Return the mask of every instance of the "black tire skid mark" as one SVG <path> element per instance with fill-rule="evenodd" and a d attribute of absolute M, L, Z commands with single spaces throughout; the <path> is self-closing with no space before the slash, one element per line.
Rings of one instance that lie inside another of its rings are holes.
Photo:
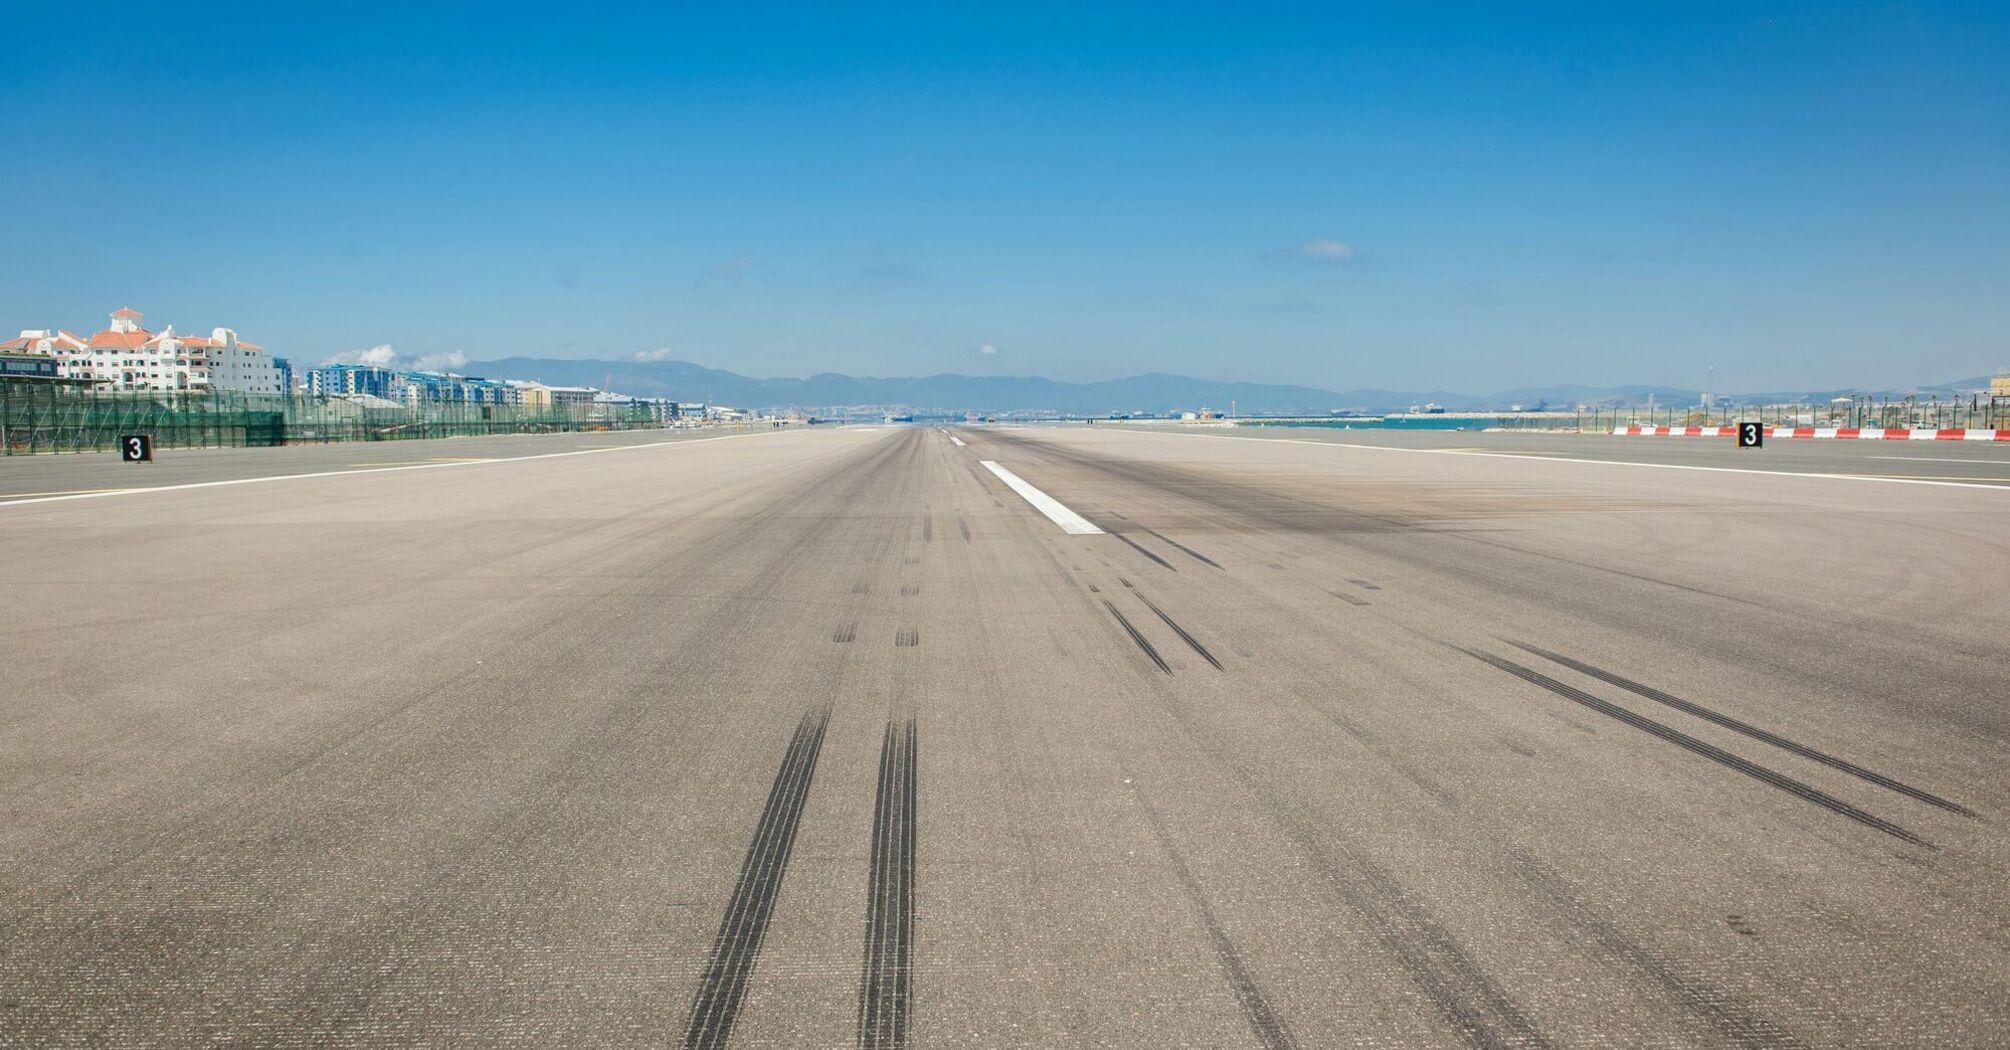
<path fill-rule="evenodd" d="M 1140 807 L 1148 818 L 1163 852 L 1213 948 L 1224 977 L 1236 999 L 1252 1032 L 1266 1050 L 1295 1050 L 1300 1045 L 1289 1025 L 1270 1003 L 1243 960 L 1240 951 L 1226 932 L 1184 855 L 1176 846 L 1160 814 L 1146 801 L 1140 791 L 1137 797 Z"/>
<path fill-rule="evenodd" d="M 1677 746 L 1871 828 L 1913 844 L 1937 851 L 1935 846 L 1910 831 L 1807 784 L 1746 759 L 1516 663 L 1481 651 L 1460 647 L 1463 652 L 1506 673 Z"/>
<path fill-rule="evenodd" d="M 1203 659 L 1219 671 L 1224 669 L 1222 664 L 1205 646 L 1140 591 L 1136 596 Z"/>
<path fill-rule="evenodd" d="M 760 818 L 714 942 L 710 962 L 696 992 L 683 1041 L 686 1050 L 713 1050 L 726 1046 L 773 914 L 775 901 L 782 886 L 831 714 L 829 706 L 806 712 L 791 739 Z"/>
<path fill-rule="evenodd" d="M 1169 675 L 1173 673 L 1171 668 L 1155 648 L 1117 607 L 1107 599 L 1103 599 L 1103 604 L 1117 620 L 1135 643 L 1161 672 Z"/>
<path fill-rule="evenodd" d="M 1593 678 L 1763 742 L 1895 792 L 1947 811 L 1976 818 L 1975 811 L 1963 805 L 1889 777 L 1737 719 L 1570 657 L 1509 638 L 1509 644 Z"/>
<path fill-rule="evenodd" d="M 1225 571 L 1223 567 L 1212 559 L 1180 542 L 1170 538 L 1149 527 L 1139 524 L 1138 528 L 1165 543 L 1183 552 L 1199 561 L 1216 569 Z"/>
<path fill-rule="evenodd" d="M 889 720 L 884 734 L 874 814 L 866 928 L 866 949 L 860 984 L 857 1044 L 860 1050 L 900 1050 L 907 1045 L 911 998 L 917 827 L 918 734 L 915 719 L 909 718 L 903 727 Z"/>
<path fill-rule="evenodd" d="M 1136 542 L 1121 532 L 1106 530 L 1108 534 L 1119 540 L 1154 562 L 1168 570 L 1176 573 L 1178 570 L 1168 562 L 1156 554 Z"/>

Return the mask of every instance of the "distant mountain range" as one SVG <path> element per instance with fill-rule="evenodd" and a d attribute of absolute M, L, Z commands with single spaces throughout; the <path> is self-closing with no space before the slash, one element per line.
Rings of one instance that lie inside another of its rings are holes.
<path fill-rule="evenodd" d="M 647 362 L 517 357 L 467 363 L 462 370 L 471 375 L 599 387 L 639 396 L 671 397 L 754 409 L 864 407 L 983 412 L 1048 411 L 1070 414 L 1165 411 L 1207 407 L 1244 414 L 1328 414 L 1336 410 L 1397 411 L 1432 402 L 1452 411 L 1546 406 L 1566 410 L 1581 404 L 1642 404 L 1650 398 L 1661 404 L 1696 404 L 1700 391 L 1640 385 L 1601 388 L 1575 385 L 1519 388 L 1482 396 L 1444 390 L 1412 391 L 1369 389 L 1334 391 L 1302 386 L 1223 382 L 1157 373 L 1091 383 L 1071 383 L 1036 377 L 943 374 L 924 377 L 859 377 L 827 372 L 803 378 L 755 378 L 672 359 Z M 1915 393 L 1944 399 L 1988 386 L 1987 378 L 1981 378 L 1899 392 L 1855 391 L 1800 391 L 1718 395 L 1741 401 L 1827 400 L 1842 394 Z"/>

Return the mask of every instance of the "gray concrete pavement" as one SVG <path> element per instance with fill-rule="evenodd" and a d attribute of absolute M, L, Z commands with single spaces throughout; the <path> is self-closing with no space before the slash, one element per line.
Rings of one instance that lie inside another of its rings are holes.
<path fill-rule="evenodd" d="M 2010 484 L 2010 442 L 1771 438 L 1761 449 L 1739 449 L 1732 438 L 1653 437 L 1501 431 L 1391 430 L 1249 425 L 1229 427 L 1123 424 L 1123 428 L 1193 435 L 1486 455 L 1511 455 L 1607 462 L 1670 465 L 1727 470 L 1840 475 L 1902 480 Z"/>
<path fill-rule="evenodd" d="M 1334 1046 L 1990 1046 L 2010 1022 L 2005 659 L 2010 492 L 1779 476 L 1078 428 L 937 430 L 794 432 L 557 456 L 0 506 L 0 565 L 11 598 L 0 712 L 0 1046 Z M 979 464 L 992 459 L 1108 531 L 1068 536 Z M 205 480 L 258 476 L 265 464 L 217 454 Z"/>
<path fill-rule="evenodd" d="M 521 435 L 372 442 L 343 442 L 262 448 L 159 449 L 152 463 L 124 463 L 116 452 L 0 457 L 0 501 L 101 494 L 135 488 L 214 483 L 255 478 L 373 470 L 441 469 L 469 463 L 579 453 L 766 432 L 750 426 L 539 435 Z"/>

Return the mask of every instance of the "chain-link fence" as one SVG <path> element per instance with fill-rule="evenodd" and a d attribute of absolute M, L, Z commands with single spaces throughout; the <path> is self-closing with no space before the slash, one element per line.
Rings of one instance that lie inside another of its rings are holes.
<path fill-rule="evenodd" d="M 2010 429 L 2010 398 L 1979 396 L 1964 400 L 1942 400 L 1931 398 L 1877 398 L 1815 404 L 1780 404 L 1745 406 L 1718 406 L 1709 410 L 1693 406 L 1648 406 L 1584 409 L 1577 413 L 1577 429 L 1590 432 L 1605 432 L 1617 427 L 1642 426 L 1728 426 L 1752 420 L 1774 426 L 1911 429 Z"/>
<path fill-rule="evenodd" d="M 673 422 L 658 404 L 497 405 L 472 402 L 417 402 L 408 404 L 375 399 L 257 396 L 231 392 L 196 393 L 109 393 L 44 382 L 0 382 L 0 455 L 112 450 L 121 434 L 149 434 L 159 448 L 238 447 L 320 442 L 411 439 L 502 434 L 550 433 L 660 428 Z"/>

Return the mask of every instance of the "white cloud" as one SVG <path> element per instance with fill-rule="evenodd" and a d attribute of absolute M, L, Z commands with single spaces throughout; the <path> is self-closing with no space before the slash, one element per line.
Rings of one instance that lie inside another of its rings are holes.
<path fill-rule="evenodd" d="M 1341 260 L 1353 257 L 1354 252 L 1351 247 L 1339 241 L 1327 239 L 1313 239 L 1299 245 L 1292 251 L 1297 255 L 1308 259 L 1331 260 Z"/>
<path fill-rule="evenodd" d="M 371 348 L 337 353 L 324 360 L 322 364 L 353 364 L 380 367 L 395 367 L 399 359 L 398 355 L 391 344 L 381 344 Z"/>
<path fill-rule="evenodd" d="M 456 370 L 465 366 L 468 360 L 467 356 L 459 351 L 447 352 L 422 356 L 413 361 L 411 366 L 414 370 L 447 372 Z"/>
<path fill-rule="evenodd" d="M 675 353 L 674 349 L 667 347 L 663 347 L 651 350 L 639 351 L 630 356 L 632 360 L 638 362 L 657 362 L 672 359 Z"/>
<path fill-rule="evenodd" d="M 978 349 L 979 354 L 989 355 L 997 353 L 997 348 L 990 344 L 983 344 Z"/>

